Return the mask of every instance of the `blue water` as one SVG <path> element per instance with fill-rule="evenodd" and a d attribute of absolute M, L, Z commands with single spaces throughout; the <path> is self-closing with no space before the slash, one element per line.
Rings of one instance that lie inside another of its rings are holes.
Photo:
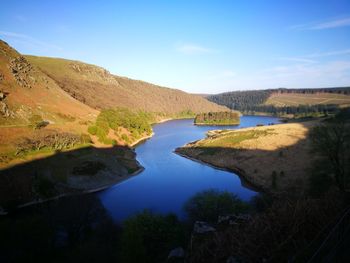
<path fill-rule="evenodd" d="M 216 169 L 190 160 L 182 157 L 174 153 L 175 148 L 179 147 L 189 142 L 204 138 L 207 131 L 217 129 L 236 129 L 246 127 L 253 127 L 258 124 L 279 123 L 278 118 L 271 117 L 251 116 L 242 116 L 240 126 L 222 126 L 218 127 L 208 126 L 197 126 L 193 125 L 193 120 L 174 120 L 152 126 L 155 134 L 155 135 L 136 148 L 137 159 L 145 169 L 143 172 L 132 178 L 99 193 L 98 196 L 105 207 L 115 221 L 120 222 L 129 216 L 147 209 L 160 214 L 173 213 L 177 214 L 180 218 L 184 218 L 184 214 L 182 209 L 184 202 L 199 191 L 210 189 L 226 190 L 236 194 L 242 199 L 247 201 L 257 193 L 241 185 L 240 178 L 236 175 L 226 171 Z"/>

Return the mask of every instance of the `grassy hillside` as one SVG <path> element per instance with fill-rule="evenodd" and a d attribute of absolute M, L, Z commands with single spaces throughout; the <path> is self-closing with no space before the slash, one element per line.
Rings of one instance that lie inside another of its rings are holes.
<path fill-rule="evenodd" d="M 46 75 L 38 68 L 30 63 L 19 53 L 4 42 L 0 40 L 0 100 L 1 106 L 0 121 L 0 125 L 5 125 L 30 124 L 31 120 L 33 116 L 38 116 L 42 119 L 47 120 L 51 123 L 61 123 L 78 119 L 82 121 L 91 120 L 97 116 L 97 111 L 71 97 L 58 86 L 55 81 Z"/>
<path fill-rule="evenodd" d="M 335 112 L 340 108 L 350 106 L 350 87 L 345 87 L 343 88 L 302 89 L 276 89 L 262 90 L 240 91 L 228 92 L 220 94 L 207 96 L 206 98 L 211 101 L 228 107 L 232 109 L 240 111 L 247 114 L 266 113 L 281 116 L 292 116 L 296 117 L 317 116 Z"/>
<path fill-rule="evenodd" d="M 323 92 L 311 94 L 305 93 L 287 93 L 273 92 L 264 103 L 266 105 L 273 105 L 277 107 L 291 106 L 306 105 L 314 105 L 321 104 L 325 105 L 330 104 L 342 106 L 350 106 L 350 96 L 348 95 L 335 93 Z"/>
<path fill-rule="evenodd" d="M 112 75 L 105 69 L 92 65 L 76 61 L 43 57 L 25 56 L 31 63 L 37 66 L 49 76 L 55 80 L 62 89 L 78 100 L 95 109 L 103 109 L 121 107 L 151 112 L 163 113 L 174 116 L 190 111 L 194 113 L 213 111 L 220 111 L 227 110 L 227 108 L 208 101 L 198 95 L 189 94 L 179 90 L 162 87 L 145 82 Z"/>
<path fill-rule="evenodd" d="M 238 173 L 245 180 L 258 189 L 263 189 L 268 192 L 276 192 L 283 191 L 291 187 L 296 187 L 301 191 L 307 183 L 307 172 L 315 156 L 310 151 L 310 143 L 309 130 L 314 126 L 316 122 L 307 122 L 303 123 L 283 124 L 270 126 L 249 128 L 236 130 L 220 130 L 209 132 L 207 138 L 188 144 L 183 147 L 176 149 L 177 153 L 221 168 L 225 168 Z"/>

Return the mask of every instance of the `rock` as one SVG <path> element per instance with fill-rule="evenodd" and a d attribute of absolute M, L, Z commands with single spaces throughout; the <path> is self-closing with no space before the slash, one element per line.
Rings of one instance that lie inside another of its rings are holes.
<path fill-rule="evenodd" d="M 216 229 L 206 222 L 200 221 L 196 221 L 194 225 L 194 233 L 198 234 L 202 234 L 211 232 L 215 232 L 216 230 Z"/>
<path fill-rule="evenodd" d="M 0 101 L 4 100 L 6 98 L 6 94 L 4 92 L 0 91 Z"/>
<path fill-rule="evenodd" d="M 236 215 L 231 215 L 219 216 L 218 219 L 218 224 L 224 224 L 233 225 L 237 225 L 248 221 L 251 220 L 251 215 L 247 214 L 240 214 Z"/>
<path fill-rule="evenodd" d="M 185 252 L 183 248 L 182 247 L 178 247 L 170 251 L 169 256 L 168 254 L 168 259 L 175 258 L 184 258 L 185 254 Z"/>
<path fill-rule="evenodd" d="M 34 71 L 32 65 L 22 56 L 21 56 L 14 58 L 10 59 L 10 62 L 8 66 L 12 73 L 17 83 L 21 86 L 26 88 L 30 88 L 32 87 L 30 82 L 34 82 L 36 78 L 29 78 L 31 77 L 31 73 Z"/>
<path fill-rule="evenodd" d="M 13 118 L 14 117 L 14 113 L 13 112 L 9 110 L 8 106 L 5 102 L 1 101 L 0 102 L 0 114 L 6 118 L 11 117 Z"/>

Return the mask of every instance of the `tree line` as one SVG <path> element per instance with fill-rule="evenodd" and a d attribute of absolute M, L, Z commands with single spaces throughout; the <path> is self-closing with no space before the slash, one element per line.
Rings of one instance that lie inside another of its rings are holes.
<path fill-rule="evenodd" d="M 288 114 L 292 114 L 296 116 L 302 116 L 325 115 L 337 112 L 339 106 L 332 104 L 301 105 L 295 106 L 287 106 L 279 107 L 272 105 L 266 105 L 264 104 L 271 95 L 271 94 L 276 92 L 281 93 L 300 93 L 304 94 L 325 93 L 334 93 L 347 95 L 350 94 L 350 87 L 344 87 L 342 88 L 328 88 L 306 89 L 285 89 L 285 88 L 261 90 L 239 91 L 228 92 L 215 95 L 211 95 L 207 97 L 208 100 L 218 104 L 223 105 L 231 109 L 240 111 L 246 114 L 267 113 L 278 116 Z"/>

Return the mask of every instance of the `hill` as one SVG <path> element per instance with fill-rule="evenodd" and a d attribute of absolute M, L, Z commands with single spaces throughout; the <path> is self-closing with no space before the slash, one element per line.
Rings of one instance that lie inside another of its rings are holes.
<path fill-rule="evenodd" d="M 97 115 L 97 111 L 71 97 L 58 86 L 55 81 L 42 72 L 40 69 L 33 65 L 24 57 L 6 43 L 0 40 L 0 100 L 1 106 L 0 125 L 23 124 L 29 124 L 32 117 L 37 115 L 44 120 L 48 120 L 52 123 L 61 123 L 68 119 L 93 120 Z"/>
<path fill-rule="evenodd" d="M 262 90 L 240 91 L 228 92 L 220 94 L 207 96 L 206 98 L 211 101 L 228 107 L 232 109 L 241 111 L 247 114 L 265 113 L 282 116 L 286 116 L 287 115 L 297 117 L 313 116 L 322 115 L 335 112 L 339 108 L 350 106 L 350 87 L 343 87 L 341 88 L 300 89 L 274 89 Z"/>
<path fill-rule="evenodd" d="M 50 77 L 55 80 L 60 87 L 73 97 L 91 107 L 97 109 L 103 109 L 121 107 L 165 114 L 170 115 L 182 115 L 190 112 L 197 113 L 211 111 L 220 111 L 227 110 L 227 108 L 208 101 L 203 98 L 199 95 L 193 95 L 179 90 L 162 87 L 141 81 L 113 75 L 103 68 L 77 61 L 54 58 L 27 56 L 26 57 L 31 63 L 37 66 Z"/>
<path fill-rule="evenodd" d="M 282 124 L 270 126 L 248 128 L 236 130 L 218 130 L 209 132 L 207 138 L 190 143 L 182 147 L 175 149 L 178 154 L 221 168 L 236 172 L 246 182 L 257 189 L 263 190 L 267 192 L 276 192 L 285 190 L 289 187 L 295 186 L 300 190 L 304 189 L 307 182 L 307 172 L 312 162 L 314 156 L 310 151 L 310 138 L 308 135 L 309 131 L 318 122 L 305 122 L 301 123 Z"/>

